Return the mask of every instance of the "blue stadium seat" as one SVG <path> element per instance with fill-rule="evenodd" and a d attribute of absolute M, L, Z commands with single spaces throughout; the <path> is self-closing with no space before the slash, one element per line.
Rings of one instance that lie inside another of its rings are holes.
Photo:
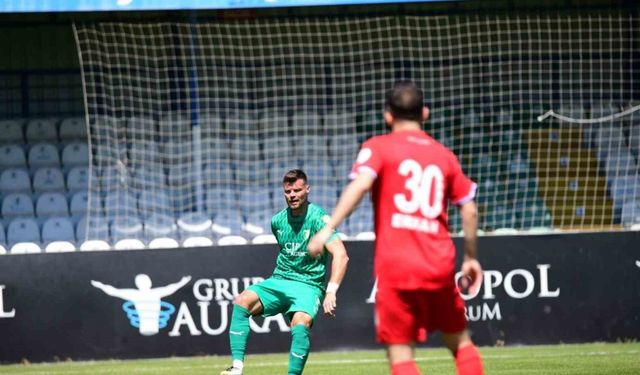
<path fill-rule="evenodd" d="M 158 238 L 169 238 L 178 239 L 177 227 L 175 219 L 168 215 L 164 215 L 155 213 L 149 216 L 144 219 L 144 236 L 147 241 L 151 241 Z"/>
<path fill-rule="evenodd" d="M 214 217 L 212 228 L 213 232 L 218 236 L 221 236 L 234 234 L 238 234 L 242 233 L 243 229 L 244 223 L 241 216 L 237 210 L 225 209 L 217 212 Z"/>
<path fill-rule="evenodd" d="M 196 212 L 190 212 L 180 215 L 177 221 L 177 225 L 180 236 L 184 239 L 191 237 L 211 237 L 211 230 L 212 222 L 208 215 Z"/>
<path fill-rule="evenodd" d="M 104 206 L 105 214 L 110 218 L 114 218 L 121 215 L 133 216 L 138 214 L 137 201 L 135 194 L 126 189 L 120 189 L 106 193 L 107 194 L 104 201 Z"/>
<path fill-rule="evenodd" d="M 84 191 L 88 190 L 89 186 L 89 168 L 85 166 L 78 166 L 71 169 L 67 174 L 66 180 L 66 184 L 68 192 L 73 193 L 80 191 Z M 91 182 L 94 187 L 97 186 L 97 179 L 94 173 L 92 173 L 92 180 Z"/>
<path fill-rule="evenodd" d="M 10 222 L 7 231 L 7 244 L 11 247 L 17 243 L 24 242 L 31 242 L 39 245 L 41 242 L 40 229 L 34 218 L 16 218 Z"/>
<path fill-rule="evenodd" d="M 34 145 L 29 149 L 28 158 L 29 165 L 31 170 L 34 171 L 44 167 L 53 167 L 60 168 L 60 156 L 57 148 L 54 144 L 50 143 L 39 143 Z"/>
<path fill-rule="evenodd" d="M 4 219 L 10 219 L 16 217 L 34 217 L 34 207 L 33 202 L 30 195 L 23 193 L 13 193 L 4 197 L 2 204 L 2 215 Z"/>
<path fill-rule="evenodd" d="M 162 166 L 145 165 L 136 167 L 133 172 L 133 183 L 135 187 L 141 190 L 154 189 L 160 189 L 164 188 L 167 184 L 167 180 Z"/>
<path fill-rule="evenodd" d="M 129 148 L 129 158 L 133 165 L 142 165 L 159 166 L 162 162 L 162 157 L 157 143 L 150 140 L 142 140 L 134 139 Z"/>
<path fill-rule="evenodd" d="M 24 139 L 22 125 L 21 121 L 15 120 L 4 120 L 0 122 L 0 129 L 2 129 L 2 132 L 0 132 L 0 144 L 9 143 L 24 143 Z"/>
<path fill-rule="evenodd" d="M 235 167 L 232 163 L 220 161 L 221 162 L 212 162 L 204 166 L 203 171 L 203 181 L 205 185 L 210 187 L 219 185 L 228 186 L 235 184 L 235 178 L 234 171 Z"/>
<path fill-rule="evenodd" d="M 74 227 L 70 219 L 66 217 L 53 217 L 48 219 L 43 223 L 42 230 L 42 241 L 45 245 L 55 241 L 66 241 L 75 244 L 76 242 Z"/>
<path fill-rule="evenodd" d="M 64 216 L 69 216 L 69 206 L 66 197 L 62 193 L 48 192 L 43 194 L 37 199 L 36 206 L 36 214 L 38 218 L 43 218 L 57 216 L 59 217 Z"/>
<path fill-rule="evenodd" d="M 17 168 L 11 168 L 3 171 L 0 175 L 0 192 L 3 196 L 12 193 L 16 192 L 20 192 L 24 193 L 31 194 L 31 181 L 30 177 L 28 173 L 25 169 Z"/>
<path fill-rule="evenodd" d="M 138 208 L 142 217 L 146 217 L 153 214 L 158 213 L 168 214 L 173 211 L 171 202 L 168 193 L 164 190 L 155 188 L 157 189 L 152 189 L 142 190 L 138 198 Z"/>
<path fill-rule="evenodd" d="M 6 234 L 4 225 L 0 222 L 0 246 L 2 246 L 6 245 Z"/>
<path fill-rule="evenodd" d="M 246 222 L 243 226 L 244 232 L 248 232 L 250 236 L 254 236 L 262 234 L 271 234 L 271 218 L 275 212 L 270 209 L 263 209 L 261 210 L 255 210 L 248 213 L 246 217 Z"/>
<path fill-rule="evenodd" d="M 101 240 L 106 242 L 110 242 L 109 223 L 107 219 L 103 217 L 94 216 L 92 217 L 85 216 L 80 219 L 76 225 L 76 238 L 79 243 L 81 243 L 87 240 Z"/>
<path fill-rule="evenodd" d="M 111 238 L 113 242 L 117 242 L 123 239 L 143 239 L 143 223 L 138 217 L 129 215 L 122 215 L 124 216 L 119 216 L 113 219 L 110 224 L 110 228 Z"/>
<path fill-rule="evenodd" d="M 27 168 L 26 156 L 23 148 L 16 144 L 8 144 L 0 146 L 0 169 L 13 168 Z"/>
<path fill-rule="evenodd" d="M 62 164 L 65 170 L 69 170 L 74 167 L 78 166 L 82 166 L 87 167 L 89 164 L 89 151 L 88 146 L 86 142 L 73 142 L 68 144 L 63 148 L 62 153 Z"/>
<path fill-rule="evenodd" d="M 85 123 L 85 119 L 80 117 L 75 117 L 73 118 L 67 118 L 62 120 L 60 124 L 59 137 L 61 141 L 66 142 L 77 140 L 86 142 L 88 135 L 87 131 L 87 127 Z"/>
<path fill-rule="evenodd" d="M 626 226 L 631 226 L 635 224 L 640 224 L 640 197 L 632 200 L 626 201 L 622 206 L 621 219 L 621 223 Z"/>
<path fill-rule="evenodd" d="M 55 167 L 44 167 L 46 168 L 41 168 L 36 171 L 33 177 L 33 188 L 34 192 L 38 194 L 45 192 L 62 192 L 66 190 L 64 176 L 62 172 L 59 168 Z"/>
<path fill-rule="evenodd" d="M 32 119 L 27 123 L 26 132 L 26 137 L 27 143 L 32 144 L 40 142 L 50 142 L 54 143 L 58 142 L 58 136 L 55 122 L 50 119 Z"/>
<path fill-rule="evenodd" d="M 224 210 L 238 209 L 238 201 L 235 190 L 228 186 L 215 186 L 208 189 L 206 193 L 206 202 L 207 212 L 211 215 Z"/>

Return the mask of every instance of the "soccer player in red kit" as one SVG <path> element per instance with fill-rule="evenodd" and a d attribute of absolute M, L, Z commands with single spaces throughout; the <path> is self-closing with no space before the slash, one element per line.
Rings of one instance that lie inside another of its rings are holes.
<path fill-rule="evenodd" d="M 482 278 L 482 268 L 476 258 L 477 209 L 474 200 L 476 184 L 464 175 L 459 162 L 454 154 L 422 130 L 421 124 L 428 119 L 429 110 L 423 103 L 423 93 L 412 81 L 399 81 L 387 92 L 384 115 L 384 120 L 391 129 L 391 133 L 370 138 L 362 145 L 350 175 L 351 181 L 344 190 L 325 228 L 316 234 L 307 247 L 312 256 L 320 254 L 322 246 L 331 233 L 353 211 L 367 191 L 371 191 L 375 215 L 375 249 L 374 268 L 378 281 L 375 310 L 377 339 L 386 346 L 392 375 L 409 375 L 420 374 L 414 359 L 415 342 L 425 341 L 427 333 L 438 330 L 442 332 L 443 342 L 453 354 L 458 375 L 484 374 L 480 356 L 468 333 L 463 301 L 455 281 L 455 248 L 449 234 L 446 209 L 449 201 L 458 206 L 461 212 L 464 236 L 464 258 L 461 268 L 461 284 L 473 293 L 479 289 Z"/>

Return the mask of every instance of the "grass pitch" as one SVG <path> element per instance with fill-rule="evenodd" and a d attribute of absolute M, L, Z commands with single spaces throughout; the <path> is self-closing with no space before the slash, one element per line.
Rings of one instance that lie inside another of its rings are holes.
<path fill-rule="evenodd" d="M 480 347 L 486 374 L 510 374 L 563 375 L 588 374 L 611 375 L 640 374 L 640 343 L 602 343 L 544 346 L 500 347 Z M 202 357 L 154 359 L 150 360 L 118 360 L 9 365 L 0 366 L 0 374 L 41 375 L 55 374 L 76 375 L 113 374 L 131 374 L 142 375 L 173 374 L 195 375 L 199 374 L 216 375 L 230 364 L 230 358 L 223 356 L 208 356 Z M 312 352 L 305 370 L 305 375 L 378 375 L 389 374 L 384 350 L 370 351 L 326 352 Z M 286 373 L 288 354 L 253 355 L 249 354 L 246 359 L 245 368 L 245 375 L 277 375 Z M 451 357 L 445 349 L 419 349 L 416 354 L 419 367 L 424 374 L 456 374 Z"/>

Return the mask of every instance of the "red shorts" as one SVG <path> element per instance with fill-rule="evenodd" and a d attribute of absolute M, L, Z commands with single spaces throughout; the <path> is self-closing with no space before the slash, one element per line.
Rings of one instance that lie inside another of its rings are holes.
<path fill-rule="evenodd" d="M 428 333 L 438 330 L 444 333 L 457 333 L 466 329 L 467 322 L 465 312 L 464 302 L 460 296 L 457 288 L 453 287 L 434 291 L 416 290 L 400 290 L 386 289 L 377 291 L 375 309 L 377 338 L 378 342 L 385 344 L 406 344 L 412 342 L 425 342 Z"/>

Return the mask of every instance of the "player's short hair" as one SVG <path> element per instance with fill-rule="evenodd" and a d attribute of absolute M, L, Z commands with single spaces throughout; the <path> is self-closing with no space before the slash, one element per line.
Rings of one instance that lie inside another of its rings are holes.
<path fill-rule="evenodd" d="M 422 110 L 424 106 L 423 101 L 423 93 L 413 81 L 407 80 L 396 81 L 393 87 L 386 92 L 385 110 L 391 113 L 394 118 L 420 122 L 422 122 Z"/>
<path fill-rule="evenodd" d="M 290 170 L 284 175 L 283 180 L 283 184 L 287 184 L 288 183 L 292 184 L 296 181 L 300 179 L 302 179 L 306 185 L 307 183 L 307 176 L 303 170 L 299 169 L 293 169 L 291 170 Z"/>

